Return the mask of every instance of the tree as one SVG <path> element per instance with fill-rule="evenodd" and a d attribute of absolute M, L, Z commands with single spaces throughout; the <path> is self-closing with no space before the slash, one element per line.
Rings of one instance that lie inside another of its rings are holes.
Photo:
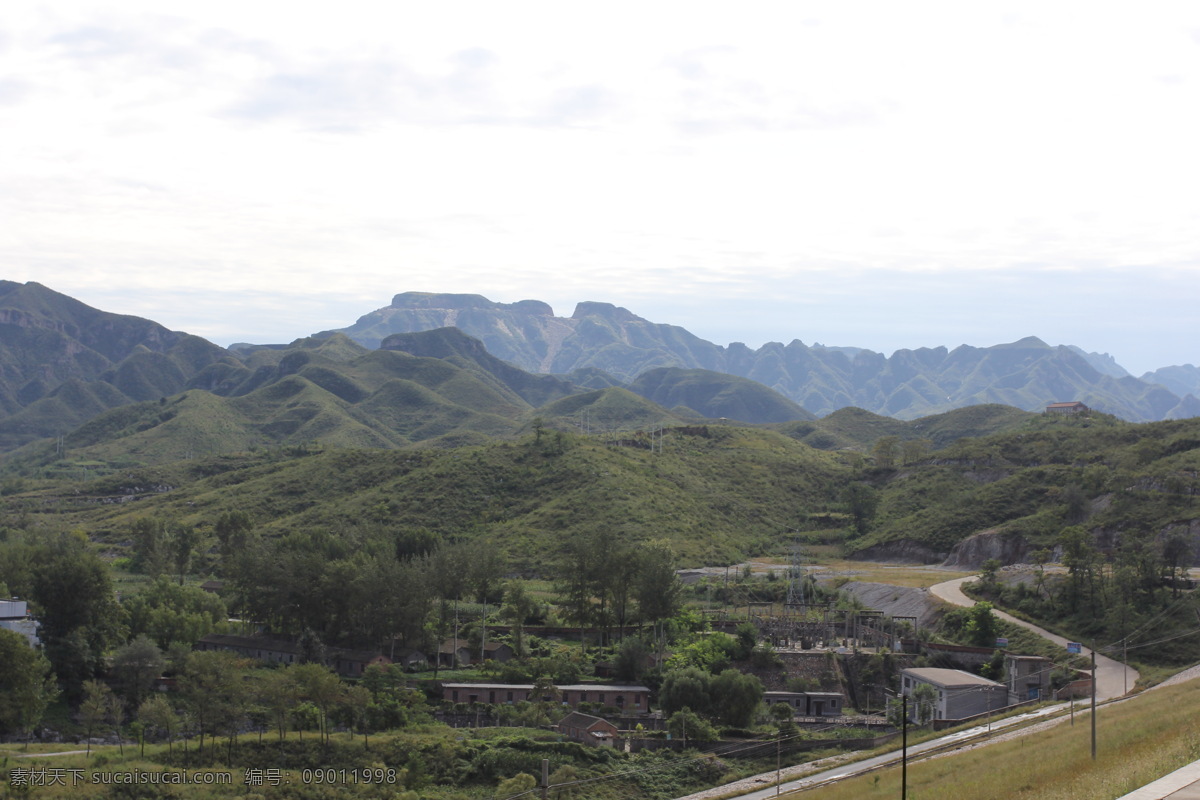
<path fill-rule="evenodd" d="M 80 706 L 80 714 L 87 733 L 87 740 L 86 755 L 90 755 L 90 748 L 93 731 L 108 719 L 112 709 L 112 693 L 108 686 L 98 681 L 88 680 L 83 685 L 84 698 Z"/>
<path fill-rule="evenodd" d="M 669 544 L 660 539 L 640 545 L 637 552 L 638 571 L 633 593 L 643 619 L 656 623 L 674 616 L 680 608 L 682 587 L 676 572 L 675 555 Z"/>
<path fill-rule="evenodd" d="M 1083 521 L 1087 515 L 1089 504 L 1087 496 L 1083 489 L 1078 484 L 1070 484 L 1063 491 L 1061 496 L 1065 507 L 1064 515 L 1067 522 L 1074 524 Z"/>
<path fill-rule="evenodd" d="M 1068 568 L 1069 578 L 1067 583 L 1069 608 L 1073 611 L 1078 611 L 1086 588 L 1090 601 L 1089 605 L 1095 614 L 1095 569 L 1097 556 L 1091 537 L 1085 529 L 1080 526 L 1070 526 L 1061 531 L 1059 541 L 1063 549 L 1062 562 Z"/>
<path fill-rule="evenodd" d="M 34 728 L 41 720 L 46 709 L 58 693 L 50 663 L 44 655 L 30 647 L 24 636 L 11 631 L 0 629 L 0 664 L 4 665 L 0 672 L 0 733 L 21 732 L 28 738 Z"/>
<path fill-rule="evenodd" d="M 505 564 L 500 549 L 493 544 L 474 548 L 472 554 L 467 560 L 467 568 L 466 583 L 477 603 L 494 603 L 500 601 L 500 580 L 504 574 Z"/>
<path fill-rule="evenodd" d="M 40 625 L 39 632 L 47 654 L 71 701 L 81 697 L 83 683 L 104 669 L 104 652 L 123 639 L 123 612 L 117 603 L 108 565 L 89 549 L 86 534 L 74 532 L 51 539 L 39 547 L 37 564 L 34 568 L 31 598 L 35 604 Z"/>
<path fill-rule="evenodd" d="M 192 564 L 193 558 L 200 543 L 201 538 L 196 528 L 189 525 L 176 525 L 171 533 L 171 553 L 179 585 L 183 585 L 187 573 Z"/>
<path fill-rule="evenodd" d="M 620 680 L 634 682 L 641 680 L 647 668 L 647 660 L 650 655 L 650 650 L 645 641 L 636 635 L 622 640 L 618 648 L 615 665 L 616 677 Z"/>
<path fill-rule="evenodd" d="M 1039 597 L 1047 593 L 1045 583 L 1045 564 L 1049 562 L 1052 556 L 1051 551 L 1044 548 L 1033 552 L 1031 555 L 1032 561 L 1037 569 L 1037 575 L 1035 583 L 1035 589 Z"/>
<path fill-rule="evenodd" d="M 719 721 L 729 726 L 742 727 L 749 725 L 763 697 L 763 687 L 761 682 L 756 676 L 742 673 L 734 669 L 726 669 L 711 682 L 710 693 L 714 712 Z"/>
<path fill-rule="evenodd" d="M 228 617 L 226 606 L 219 596 L 196 587 L 177 585 L 164 576 L 159 578 L 148 587 L 126 599 L 123 605 L 128 614 L 130 636 L 147 636 L 163 651 L 176 642 L 193 643 L 205 635 L 219 629 Z"/>
<path fill-rule="evenodd" d="M 536 607 L 536 600 L 525 591 L 523 583 L 517 579 L 509 582 L 504 598 L 504 604 L 501 610 L 501 616 L 511 622 L 513 635 L 514 652 L 519 657 L 525 656 L 523 629 L 528 617 L 533 613 Z"/>
<path fill-rule="evenodd" d="M 855 482 L 846 487 L 843 496 L 849 512 L 853 519 L 856 531 L 859 535 L 867 533 L 874 518 L 878 504 L 878 492 L 872 487 L 865 483 Z"/>
<path fill-rule="evenodd" d="M 930 684 L 920 683 L 912 689 L 909 701 L 913 707 L 911 713 L 916 724 L 923 725 L 929 722 L 934 718 L 938 696 L 938 690 Z"/>
<path fill-rule="evenodd" d="M 166 698 L 160 694 L 155 694 L 144 700 L 138 708 L 137 715 L 143 725 L 156 730 L 167 738 L 169 753 L 173 752 L 173 740 L 180 723 L 177 715 Z"/>
<path fill-rule="evenodd" d="M 918 462 L 923 458 L 932 446 L 932 442 L 927 439 L 922 438 L 906 440 L 900 444 L 902 462 L 906 465 L 910 465 Z"/>
<path fill-rule="evenodd" d="M 993 612 L 993 605 L 985 600 L 977 603 L 967 611 L 968 619 L 965 632 L 969 641 L 974 645 L 980 647 L 995 647 L 998 629 L 998 622 Z"/>
<path fill-rule="evenodd" d="M 987 587 L 991 587 L 996 584 L 998 572 L 1002 565 L 998 558 L 989 558 L 982 563 L 981 568 L 981 574 L 980 579 L 982 584 Z"/>
<path fill-rule="evenodd" d="M 751 622 L 743 622 L 736 627 L 735 631 L 735 635 L 737 642 L 737 649 L 735 653 L 735 659 L 742 660 L 749 658 L 754 648 L 758 638 L 758 630 Z"/>
<path fill-rule="evenodd" d="M 300 696 L 312 703 L 318 710 L 320 717 L 320 731 L 327 745 L 329 738 L 328 716 L 333 707 L 341 701 L 343 696 L 343 686 L 337 675 L 321 664 L 310 663 L 290 667 L 300 691 Z"/>
<path fill-rule="evenodd" d="M 196 651 L 189 655 L 178 681 L 180 694 L 195 719 L 200 732 L 199 750 L 203 752 L 203 740 L 206 733 L 215 739 L 218 732 L 232 729 L 233 724 L 241 718 L 245 699 L 244 690 L 243 672 L 235 655 L 224 651 Z"/>
<path fill-rule="evenodd" d="M 1173 596 L 1178 596 L 1181 581 L 1178 576 L 1182 575 L 1186 579 L 1188 565 L 1191 561 L 1191 548 L 1186 538 L 1178 534 L 1173 534 L 1162 543 L 1162 559 L 1164 571 L 1164 577 L 1171 587 Z"/>
<path fill-rule="evenodd" d="M 567 541 L 564 548 L 564 557 L 558 571 L 560 579 L 556 587 L 559 607 L 566 619 L 583 629 L 595 625 L 605 624 L 608 620 L 608 595 L 605 589 L 605 574 L 610 563 L 612 550 L 612 538 L 600 531 L 593 531 Z"/>
<path fill-rule="evenodd" d="M 110 692 L 106 698 L 108 709 L 108 717 L 113 726 L 113 730 L 118 742 L 120 752 L 123 756 L 123 738 L 121 734 L 120 727 L 125 718 L 125 706 L 122 698 Z"/>
<path fill-rule="evenodd" d="M 702 742 L 717 741 L 718 733 L 712 725 L 686 706 L 677 710 L 669 716 L 667 723 L 667 729 L 671 736 L 683 740 L 685 744 L 689 741 Z"/>
<path fill-rule="evenodd" d="M 139 707 L 146 692 L 152 688 L 154 682 L 162 673 L 165 661 L 162 651 L 144 635 L 140 635 L 131 642 L 119 648 L 113 655 L 112 670 L 117 679 L 121 692 L 131 708 Z"/>
<path fill-rule="evenodd" d="M 342 700 L 350 718 L 349 726 L 351 737 L 356 727 L 361 730 L 364 738 L 364 750 L 369 747 L 368 737 L 370 716 L 368 712 L 373 699 L 371 691 L 362 685 L 353 685 L 345 688 Z"/>
<path fill-rule="evenodd" d="M 665 713 L 670 714 L 685 708 L 704 714 L 708 712 L 711 706 L 710 697 L 711 674 L 696 667 L 690 667 L 669 672 L 664 676 L 659 695 L 659 705 Z"/>
<path fill-rule="evenodd" d="M 795 710 L 791 705 L 785 702 L 778 702 L 771 705 L 770 710 L 771 716 L 775 723 L 781 737 L 789 737 L 794 736 L 797 732 L 797 727 L 794 720 Z"/>
<path fill-rule="evenodd" d="M 292 669 L 277 669 L 264 674 L 256 686 L 256 694 L 259 702 L 275 725 L 280 742 L 285 740 L 292 712 L 301 693 Z"/>
<path fill-rule="evenodd" d="M 895 466 L 896 455 L 899 443 L 898 437 L 894 436 L 884 436 L 877 440 L 872 450 L 872 454 L 874 458 L 876 467 L 891 468 Z"/>
<path fill-rule="evenodd" d="M 245 548 L 253 528 L 253 522 L 249 514 L 240 510 L 225 511 L 218 517 L 214 525 L 214 532 L 217 538 L 219 550 L 223 558 L 230 558 Z"/>
<path fill-rule="evenodd" d="M 536 788 L 538 784 L 537 779 L 527 773 L 517 773 L 515 776 L 501 781 L 496 790 L 496 797 L 501 798 L 506 798 L 510 796 L 525 794 Z"/>
<path fill-rule="evenodd" d="M 166 571 L 169 560 L 168 538 L 165 523 L 159 518 L 139 518 L 130 525 L 129 531 L 133 544 L 133 554 L 132 565 L 133 569 L 151 577 L 156 578 Z"/>
<path fill-rule="evenodd" d="M 402 667 L 396 663 L 387 666 L 371 665 L 364 672 L 360 684 L 367 688 L 372 695 L 369 710 L 369 724 L 372 729 L 397 728 L 409 724 L 415 714 L 421 713 L 425 708 L 425 697 L 423 692 L 407 687 L 405 674 Z"/>
<path fill-rule="evenodd" d="M 571 764 L 563 764 L 547 777 L 550 788 L 549 795 L 552 800 L 570 800 L 579 796 L 580 787 L 578 784 L 581 774 L 578 768 Z"/>

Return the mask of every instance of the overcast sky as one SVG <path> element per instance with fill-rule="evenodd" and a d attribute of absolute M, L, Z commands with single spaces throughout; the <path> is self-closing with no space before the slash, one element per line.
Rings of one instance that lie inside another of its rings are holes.
<path fill-rule="evenodd" d="M 0 279 L 40 282 L 105 310 L 140 315 L 218 341 L 280 342 L 350 323 L 404 291 L 474 292 L 498 301 L 543 299 L 564 317 L 582 300 L 611 301 L 653 321 L 677 324 L 717 343 L 800 340 L 891 351 L 924 346 L 990 345 L 1029 336 L 1110 354 L 1132 372 L 1200 360 L 1200 3 L 889 3 L 354 2 L 9 2 L 0 11 Z"/>

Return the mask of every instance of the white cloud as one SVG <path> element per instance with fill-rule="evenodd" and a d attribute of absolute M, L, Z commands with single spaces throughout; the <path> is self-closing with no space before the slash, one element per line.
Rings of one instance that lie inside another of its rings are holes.
<path fill-rule="evenodd" d="M 334 296 L 366 304 L 353 317 L 407 289 L 478 292 L 500 300 L 543 298 L 567 315 L 579 299 L 607 300 L 640 312 L 695 308 L 701 325 L 734 300 L 764 309 L 720 321 L 729 338 L 794 338 L 888 348 L 902 330 L 930 337 L 903 346 L 948 342 L 976 333 L 999 341 L 1036 333 L 1050 341 L 1065 315 L 1074 321 L 1062 338 L 1092 349 L 1115 328 L 1108 320 L 1010 292 L 1000 309 L 987 304 L 1014 273 L 1033 287 L 1083 273 L 1092 302 L 1174 308 L 1196 285 L 1200 118 L 1196 40 L 1200 9 L 1179 3 L 1111 10 L 1083 4 L 1009 4 L 1002 12 L 956 3 L 805 5 L 802 16 L 791 3 L 606 5 L 585 10 L 557 3 L 384 5 L 346 0 L 335 8 L 215 1 L 182 9 L 154 2 L 68 3 L 0 10 L 0 72 L 0 117 L 8 146 L 0 161 L 0 252 L 11 279 L 36 279 L 61 290 L 152 309 L 160 296 L 164 324 L 180 292 L 288 298 L 278 311 L 257 316 L 260 334 L 245 332 L 246 314 L 230 315 L 204 328 L 217 340 L 295 338 L 285 313 Z M 835 290 L 871 294 L 875 285 L 929 312 L 922 296 L 937 297 L 942 313 L 913 317 L 891 310 L 883 293 L 865 319 L 815 302 Z M 1124 341 L 1145 351 L 1195 322 L 1124 307 L 1131 324 Z M 807 315 L 791 315 L 781 287 L 792 287 Z M 1198 358 L 1164 351 L 1162 363 Z"/>

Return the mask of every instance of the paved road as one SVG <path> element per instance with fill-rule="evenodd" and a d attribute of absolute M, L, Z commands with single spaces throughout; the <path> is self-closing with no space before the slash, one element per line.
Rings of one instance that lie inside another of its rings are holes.
<path fill-rule="evenodd" d="M 823 772 L 768 788 L 748 791 L 738 796 L 738 800 L 766 800 L 779 794 L 859 774 L 887 765 L 899 763 L 902 754 L 897 751 L 872 758 L 840 766 Z M 1097 700 L 1105 700 L 1122 696 L 1135 685 L 1139 675 L 1137 671 L 1107 657 L 1097 653 Z M 909 748 L 909 757 L 949 744 L 987 735 L 989 732 L 1058 712 L 1066 705 L 1056 705 L 1012 717 L 998 722 L 937 738 Z M 933 585 L 929 590 L 931 594 L 948 603 L 969 607 L 977 602 L 963 593 L 961 587 L 967 581 L 975 580 L 979 576 L 970 576 Z M 1068 643 L 1066 639 L 1001 611 L 995 611 L 997 617 L 1030 630 L 1064 647 Z M 724 786 L 698 793 L 678 800 L 701 800 L 707 796 L 726 794 L 739 788 L 734 784 Z M 774 780 L 774 773 L 765 773 L 752 780 L 767 782 Z M 1083 648 L 1083 655 L 1091 657 L 1091 649 Z M 1180 795 L 1178 800 L 1183 800 L 1187 795 Z"/>
<path fill-rule="evenodd" d="M 777 788 L 773 785 L 763 789 L 747 790 L 745 794 L 737 795 L 737 800 L 766 800 L 779 794 L 806 788 L 860 774 L 882 767 L 899 764 L 903 755 L 897 742 L 897 751 L 843 765 L 791 781 L 786 781 Z M 925 752 L 949 745 L 960 745 L 1012 726 L 1046 717 L 1067 707 L 1063 704 L 1040 709 L 975 727 L 909 746 L 907 755 L 911 759 Z M 729 794 L 739 788 L 737 784 L 728 784 L 688 796 L 678 800 L 695 800 Z M 761 783 L 774 781 L 775 773 L 771 771 L 747 780 Z"/>
<path fill-rule="evenodd" d="M 1134 687 L 1140 675 L 1136 670 L 1125 666 L 1119 662 L 1097 653 L 1096 657 L 1097 673 L 1097 700 L 1105 700 L 1122 696 Z M 960 588 L 964 582 L 975 580 L 979 576 L 969 576 L 930 586 L 930 593 L 939 598 L 952 604 L 969 607 L 974 605 L 976 601 L 964 594 Z M 997 617 L 1030 630 L 1064 647 L 1068 641 L 1064 638 L 1001 611 L 995 611 Z M 1090 656 L 1091 652 L 1086 646 L 1083 650 L 1083 655 Z"/>

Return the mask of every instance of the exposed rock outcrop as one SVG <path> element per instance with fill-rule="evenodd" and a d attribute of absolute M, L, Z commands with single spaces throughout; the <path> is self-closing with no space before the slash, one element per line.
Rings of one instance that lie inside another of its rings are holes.
<path fill-rule="evenodd" d="M 857 560 L 933 564 L 939 563 L 947 557 L 947 553 L 936 551 L 927 546 L 908 539 L 904 539 L 874 545 L 858 552 L 852 556 Z"/>
<path fill-rule="evenodd" d="M 988 559 L 997 559 L 1004 565 L 1029 562 L 1031 549 L 1029 542 L 1019 534 L 991 530 L 987 530 L 973 535 L 956 545 L 943 563 L 944 566 L 965 569 L 978 569 Z"/>

